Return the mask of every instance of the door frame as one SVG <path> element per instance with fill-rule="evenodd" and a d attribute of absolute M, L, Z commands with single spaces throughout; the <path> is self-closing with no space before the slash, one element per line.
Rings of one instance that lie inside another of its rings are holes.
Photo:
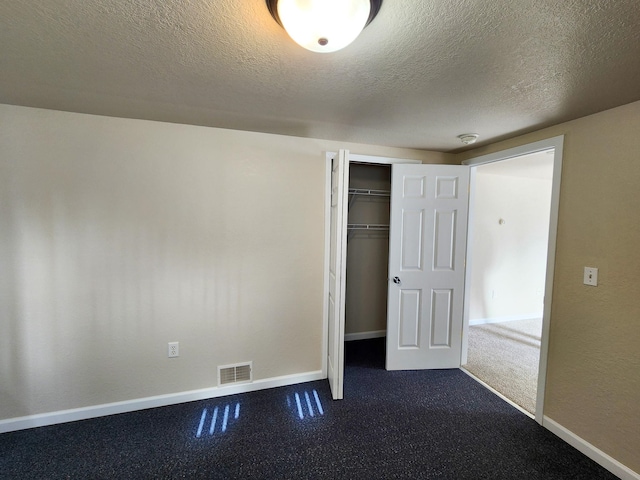
<path fill-rule="evenodd" d="M 330 251 L 331 193 L 331 167 L 332 159 L 339 153 L 336 151 L 328 151 L 324 153 L 325 163 L 325 196 L 324 203 L 325 207 L 324 212 L 325 221 L 324 230 L 324 271 L 323 306 L 323 325 L 322 330 L 323 334 L 322 353 L 322 374 L 325 379 L 328 375 L 328 363 L 329 307 L 328 308 L 329 288 Z M 348 158 L 349 163 L 357 163 L 377 165 L 408 164 L 422 164 L 423 162 L 419 160 L 406 159 L 368 155 L 349 153 Z M 347 178 L 344 186 L 348 189 L 349 179 Z M 346 244 L 342 247 L 346 250 Z M 342 340 L 344 343 L 344 333 Z"/>
<path fill-rule="evenodd" d="M 469 311 L 471 291 L 472 239 L 473 232 L 471 227 L 475 212 L 475 178 L 477 166 L 510 159 L 533 153 L 554 149 L 554 155 L 548 240 L 542 329 L 535 416 L 536 422 L 542 425 L 543 421 L 544 399 L 546 381 L 550 322 L 552 301 L 557 233 L 564 136 L 562 135 L 504 150 L 495 153 L 474 157 L 461 163 L 470 166 L 469 227 L 467 234 L 467 254 L 465 282 L 463 319 L 462 352 L 461 364 L 466 364 L 468 349 Z"/>

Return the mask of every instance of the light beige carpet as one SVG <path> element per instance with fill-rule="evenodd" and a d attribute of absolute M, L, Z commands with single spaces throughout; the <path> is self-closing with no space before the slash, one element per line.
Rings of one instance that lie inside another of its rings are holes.
<path fill-rule="evenodd" d="M 542 319 L 531 319 L 472 326 L 469 327 L 469 338 L 468 361 L 464 368 L 481 380 L 529 412 L 535 414 L 535 408 Z"/>

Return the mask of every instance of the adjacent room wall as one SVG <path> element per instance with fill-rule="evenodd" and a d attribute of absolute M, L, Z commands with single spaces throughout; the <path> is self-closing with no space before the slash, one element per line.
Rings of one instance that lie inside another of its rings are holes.
<path fill-rule="evenodd" d="M 549 179 L 535 178 L 517 174 L 517 165 L 510 166 L 511 175 L 492 174 L 491 165 L 477 166 L 472 231 L 472 270 L 469 320 L 471 324 L 529 318 L 542 318 L 547 252 L 549 217 L 551 194 L 551 163 L 549 169 Z"/>
<path fill-rule="evenodd" d="M 325 151 L 348 147 L 354 153 L 416 159 L 436 163 L 451 161 L 452 155 L 165 123 L 96 116 L 0 105 L 0 386 L 0 420 L 36 414 L 217 386 L 217 365 L 253 360 L 254 380 L 320 371 L 322 367 L 325 212 Z M 167 345 L 171 341 L 180 341 L 180 358 L 167 359 Z"/>
<path fill-rule="evenodd" d="M 460 154 L 458 161 L 565 134 L 553 297 L 550 325 L 549 352 L 544 414 L 559 424 L 635 471 L 640 472 L 640 273 L 640 221 L 640 157 L 637 137 L 640 130 L 640 101 L 631 104 Z M 583 266 L 599 267 L 599 285 L 595 287 L 583 285 Z"/>

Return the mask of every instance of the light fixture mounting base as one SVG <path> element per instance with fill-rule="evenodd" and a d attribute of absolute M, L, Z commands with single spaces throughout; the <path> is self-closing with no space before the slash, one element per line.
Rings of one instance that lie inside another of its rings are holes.
<path fill-rule="evenodd" d="M 370 6 L 371 4 L 370 13 L 367 22 L 365 23 L 365 27 L 371 23 L 378 13 L 380 9 L 382 4 L 382 0 L 370 0 Z M 277 9 L 278 0 L 266 0 L 267 7 L 270 13 L 277 23 L 284 27 L 279 17 Z"/>

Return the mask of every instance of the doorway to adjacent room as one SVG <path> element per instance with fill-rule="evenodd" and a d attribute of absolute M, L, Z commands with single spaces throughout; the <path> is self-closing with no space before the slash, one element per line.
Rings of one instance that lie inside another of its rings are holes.
<path fill-rule="evenodd" d="M 462 366 L 480 380 L 518 405 L 531 414 L 535 415 L 546 272 L 554 151 L 550 149 L 476 167 L 474 196 L 470 200 L 474 205 L 474 217 L 469 221 L 473 234 L 468 246 L 473 252 L 471 269 L 467 363 Z"/>

